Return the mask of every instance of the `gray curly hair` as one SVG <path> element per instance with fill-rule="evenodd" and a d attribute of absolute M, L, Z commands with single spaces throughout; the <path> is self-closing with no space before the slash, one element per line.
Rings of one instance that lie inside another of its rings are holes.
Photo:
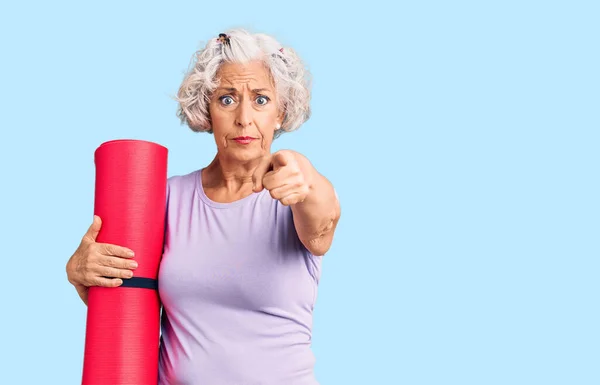
<path fill-rule="evenodd" d="M 196 132 L 212 132 L 208 106 L 212 92 L 218 87 L 219 81 L 216 75 L 222 63 L 227 62 L 244 63 L 255 60 L 262 60 L 270 71 L 276 90 L 278 105 L 283 109 L 284 117 L 281 128 L 275 131 L 275 138 L 283 132 L 289 132 L 297 129 L 310 118 L 311 113 L 310 102 L 311 95 L 310 91 L 311 83 L 310 74 L 299 57 L 293 49 L 287 47 L 283 48 L 273 37 L 262 33 L 252 34 L 242 29 L 233 29 L 225 32 L 228 41 L 223 42 L 216 38 L 210 40 L 203 49 L 197 51 L 180 87 L 176 98 L 178 105 L 177 115 L 180 119 L 182 124 L 187 124 L 189 128 Z"/>

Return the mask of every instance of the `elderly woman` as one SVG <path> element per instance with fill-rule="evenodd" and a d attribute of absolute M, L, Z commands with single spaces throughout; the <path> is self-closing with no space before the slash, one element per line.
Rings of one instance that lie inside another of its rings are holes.
<path fill-rule="evenodd" d="M 194 131 L 212 133 L 216 144 L 216 155 L 211 163 L 186 175 L 169 177 L 164 252 L 159 271 L 159 292 L 163 308 L 159 372 L 159 384 L 229 385 L 238 384 L 315 385 L 314 357 L 310 349 L 312 320 L 322 257 L 330 247 L 340 215 L 340 207 L 333 185 L 300 153 L 288 149 L 271 153 L 271 142 L 281 134 L 295 130 L 310 117 L 310 96 L 307 74 L 301 61 L 291 48 L 283 47 L 270 36 L 233 30 L 213 39 L 199 52 L 178 93 L 179 117 Z M 136 273 L 130 249 L 117 245 L 101 244 L 94 242 L 101 227 L 101 218 L 96 217 L 67 265 L 68 278 L 87 305 L 87 287 L 94 286 L 116 287 Z"/>

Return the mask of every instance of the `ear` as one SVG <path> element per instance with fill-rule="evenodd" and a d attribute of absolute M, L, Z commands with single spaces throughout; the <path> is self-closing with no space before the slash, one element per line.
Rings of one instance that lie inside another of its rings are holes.
<path fill-rule="evenodd" d="M 285 116 L 286 114 L 285 109 L 281 109 L 277 117 L 277 123 L 280 125 L 282 125 L 284 120 L 285 120 Z"/>

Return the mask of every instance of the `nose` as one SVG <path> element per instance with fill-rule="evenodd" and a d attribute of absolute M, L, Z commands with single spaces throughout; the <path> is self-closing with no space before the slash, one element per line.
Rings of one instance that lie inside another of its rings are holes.
<path fill-rule="evenodd" d="M 237 113 L 235 121 L 236 125 L 242 128 L 248 127 L 248 126 L 252 125 L 252 108 L 246 100 L 243 100 L 239 105 L 237 109 Z"/>

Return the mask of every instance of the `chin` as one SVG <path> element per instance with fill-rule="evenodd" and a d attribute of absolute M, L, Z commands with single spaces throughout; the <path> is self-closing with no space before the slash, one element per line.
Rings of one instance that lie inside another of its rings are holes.
<path fill-rule="evenodd" d="M 250 149 L 245 150 L 241 149 L 237 149 L 230 152 L 229 155 L 230 158 L 237 160 L 241 162 L 247 162 L 255 160 L 260 158 L 264 155 L 263 151 Z"/>

